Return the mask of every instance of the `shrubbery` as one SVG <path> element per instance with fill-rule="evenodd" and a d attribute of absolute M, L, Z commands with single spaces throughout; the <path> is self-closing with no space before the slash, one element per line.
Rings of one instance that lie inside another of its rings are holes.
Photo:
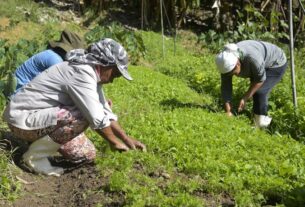
<path fill-rule="evenodd" d="M 86 40 L 89 44 L 95 42 L 96 42 L 103 38 L 111 38 L 121 43 L 127 51 L 129 55 L 131 57 L 130 61 L 132 65 L 138 62 L 140 58 L 145 56 L 145 52 L 146 52 L 142 37 L 140 33 L 138 32 L 132 31 L 123 27 L 123 26 L 117 23 L 112 23 L 111 25 L 101 26 L 96 26 L 85 35 Z"/>

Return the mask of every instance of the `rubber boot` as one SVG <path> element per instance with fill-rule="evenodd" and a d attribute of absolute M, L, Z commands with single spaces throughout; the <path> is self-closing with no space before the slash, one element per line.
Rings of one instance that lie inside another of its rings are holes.
<path fill-rule="evenodd" d="M 269 126 L 271 122 L 272 118 L 268 116 L 262 115 L 260 115 L 254 114 L 254 122 L 256 127 L 261 128 L 265 128 Z"/>
<path fill-rule="evenodd" d="M 59 167 L 56 167 L 52 166 L 48 158 L 48 157 L 53 156 L 55 155 L 60 147 L 60 144 L 55 143 L 48 135 L 45 136 L 37 140 L 30 145 L 28 150 L 23 154 L 23 160 L 27 166 L 37 173 L 39 173 L 47 175 L 60 176 L 64 172 L 63 168 Z"/>

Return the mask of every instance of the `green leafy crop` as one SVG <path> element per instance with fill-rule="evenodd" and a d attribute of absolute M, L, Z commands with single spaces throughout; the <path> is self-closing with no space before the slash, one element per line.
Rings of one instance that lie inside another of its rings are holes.
<path fill-rule="evenodd" d="M 290 190 L 303 186 L 305 165 L 304 157 L 305 153 L 305 146 L 285 136 L 271 136 L 263 131 L 253 129 L 247 119 L 242 117 L 234 118 L 229 118 L 222 114 L 211 112 L 204 107 L 205 101 L 203 97 L 192 90 L 182 81 L 161 74 L 142 67 L 131 67 L 131 74 L 135 81 L 118 80 L 105 88 L 107 97 L 112 99 L 114 103 L 114 110 L 119 116 L 119 120 L 129 134 L 143 141 L 148 147 L 148 153 L 137 152 L 117 153 L 111 152 L 101 139 L 93 133 L 89 133 L 97 146 L 101 146 L 100 157 L 97 162 L 102 174 L 110 177 L 109 186 L 103 190 L 125 194 L 126 206 L 142 206 L 149 205 L 172 206 L 204 206 L 206 200 L 197 194 L 201 191 L 216 195 L 224 191 L 236 199 L 236 203 L 240 206 L 256 206 L 271 202 L 275 197 L 280 204 L 291 194 Z"/>

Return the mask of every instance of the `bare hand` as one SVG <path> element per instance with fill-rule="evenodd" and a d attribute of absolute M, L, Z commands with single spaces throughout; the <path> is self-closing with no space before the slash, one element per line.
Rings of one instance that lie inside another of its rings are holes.
<path fill-rule="evenodd" d="M 114 145 L 111 145 L 111 148 L 114 150 L 116 150 L 120 152 L 127 151 L 130 149 L 123 143 L 118 143 Z"/>
<path fill-rule="evenodd" d="M 241 99 L 239 104 L 238 111 L 239 112 L 240 112 L 244 109 L 246 105 L 246 101 L 243 99 Z"/>
<path fill-rule="evenodd" d="M 129 139 L 125 139 L 124 142 L 129 148 L 133 150 L 138 149 L 142 150 L 142 151 L 146 152 L 146 146 L 144 144 L 137 140 L 133 138 L 129 137 L 127 138 Z"/>

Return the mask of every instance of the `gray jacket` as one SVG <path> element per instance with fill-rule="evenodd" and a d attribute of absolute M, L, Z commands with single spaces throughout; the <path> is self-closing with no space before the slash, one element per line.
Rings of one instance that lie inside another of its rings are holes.
<path fill-rule="evenodd" d="M 117 120 L 117 116 L 111 110 L 106 100 L 102 89 L 101 84 L 97 84 L 100 80 L 95 71 L 90 65 L 71 65 L 67 62 L 63 62 L 49 68 L 37 76 L 29 83 L 20 89 L 20 91 L 14 95 L 4 111 L 3 117 L 5 121 L 16 127 L 27 130 L 39 129 L 58 124 L 57 123 L 56 111 L 57 112 L 61 106 L 76 106 L 89 123 L 93 129 L 102 128 L 106 127 L 110 125 L 110 120 Z"/>

